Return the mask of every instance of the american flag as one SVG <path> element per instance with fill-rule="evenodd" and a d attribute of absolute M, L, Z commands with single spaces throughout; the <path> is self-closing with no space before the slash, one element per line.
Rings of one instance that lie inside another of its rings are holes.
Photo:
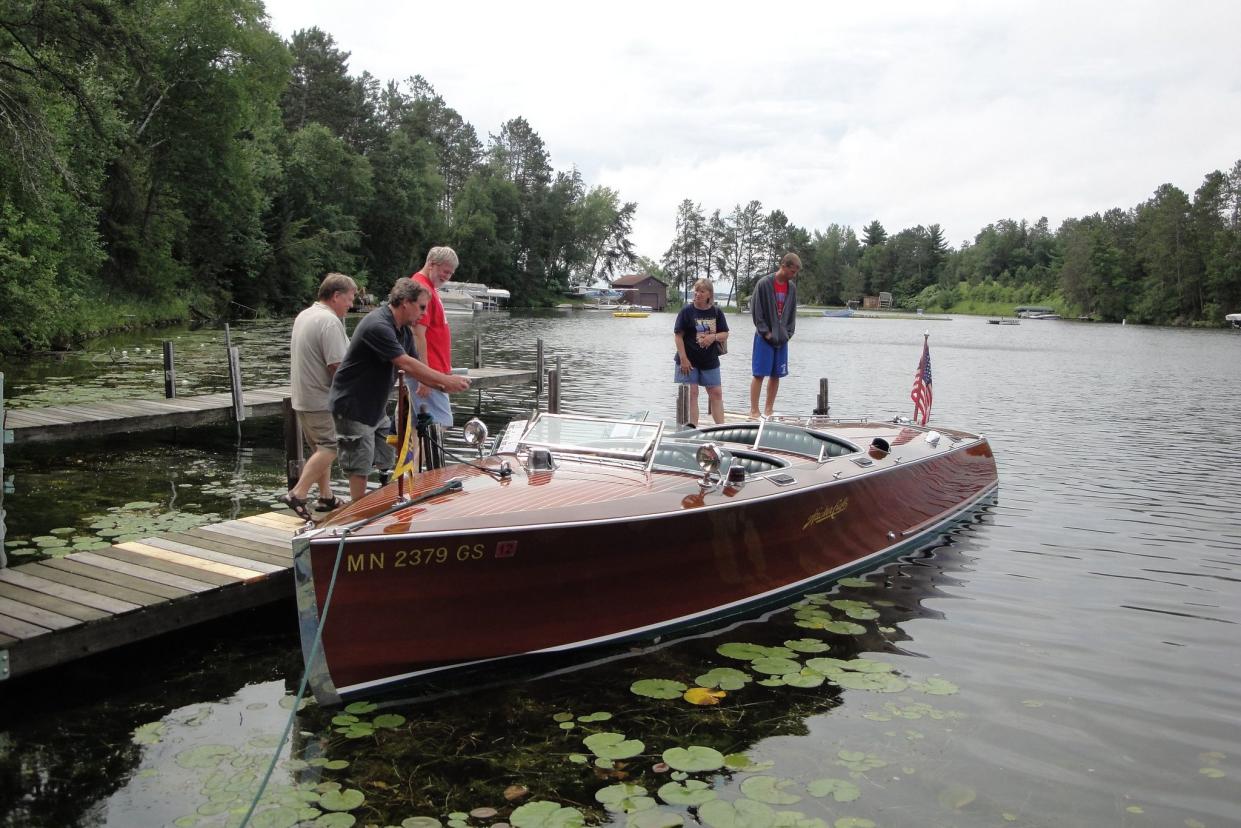
<path fill-rule="evenodd" d="M 911 398 L 914 403 L 914 409 L 913 420 L 920 425 L 926 425 L 932 407 L 932 371 L 929 350 L 929 335 L 924 335 L 924 347 L 911 393 Z"/>

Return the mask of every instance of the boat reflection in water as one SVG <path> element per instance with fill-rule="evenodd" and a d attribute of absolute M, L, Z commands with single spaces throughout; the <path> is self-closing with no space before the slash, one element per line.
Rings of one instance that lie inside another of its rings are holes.
<path fill-rule="evenodd" d="M 647 639 L 788 601 L 821 583 L 861 570 L 927 543 L 948 525 L 968 515 L 998 486 L 995 462 L 987 439 L 960 431 L 917 427 L 907 423 L 780 418 L 668 434 L 659 422 L 545 414 L 512 423 L 493 446 L 480 422 L 466 424 L 467 439 L 480 447 L 480 458 L 394 481 L 294 538 L 295 568 L 302 641 L 311 687 L 323 704 L 367 695 L 472 664 Z"/>

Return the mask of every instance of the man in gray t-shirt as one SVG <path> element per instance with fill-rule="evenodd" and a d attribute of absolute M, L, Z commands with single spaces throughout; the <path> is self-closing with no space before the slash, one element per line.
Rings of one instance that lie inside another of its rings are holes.
<path fill-rule="evenodd" d="M 397 370 L 405 371 L 410 377 L 432 388 L 449 393 L 464 391 L 470 386 L 468 378 L 436 371 L 415 358 L 412 325 L 425 314 L 430 296 L 429 289 L 403 276 L 393 286 L 386 304 L 370 312 L 358 325 L 342 362 L 333 379 L 329 401 L 340 443 L 340 467 L 349 477 L 351 495 L 355 501 L 365 495 L 367 478 L 373 467 L 391 468 L 395 453 L 386 442 L 388 427 L 387 405 L 395 380 Z"/>
<path fill-rule="evenodd" d="M 331 492 L 330 479 L 331 465 L 337 454 L 337 436 L 329 405 L 329 393 L 333 377 L 347 350 L 348 338 L 342 320 L 356 297 L 357 287 L 353 279 L 341 273 L 330 273 L 322 281 L 316 302 L 301 312 L 294 322 L 291 337 L 291 396 L 298 423 L 311 454 L 293 488 L 279 499 L 305 520 L 312 518 L 306 504 L 311 485 L 317 483 L 319 490 L 318 508 L 325 510 L 336 509 L 344 503 Z"/>

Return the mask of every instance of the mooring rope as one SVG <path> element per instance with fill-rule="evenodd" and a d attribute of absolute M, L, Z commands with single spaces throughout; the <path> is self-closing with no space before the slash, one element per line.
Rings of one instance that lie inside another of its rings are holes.
<path fill-rule="evenodd" d="M 321 647 L 321 638 L 330 607 L 347 537 L 377 520 L 422 502 L 462 488 L 461 480 L 453 479 L 427 492 L 399 501 L 383 511 L 346 527 L 342 533 L 333 565 L 332 572 L 310 653 L 306 655 L 300 681 L 286 724 L 258 789 L 239 827 L 246 828 L 257 807 L 275 769 L 280 753 L 293 727 L 301 700 L 309 681 L 309 670 Z"/>

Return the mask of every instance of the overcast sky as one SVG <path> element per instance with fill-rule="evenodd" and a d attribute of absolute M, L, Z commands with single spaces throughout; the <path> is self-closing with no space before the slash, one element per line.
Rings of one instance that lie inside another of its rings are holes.
<path fill-rule="evenodd" d="M 576 165 L 588 186 L 605 185 L 639 206 L 633 236 L 639 254 L 659 260 L 673 236 L 676 206 L 685 197 L 723 213 L 754 199 L 813 232 L 836 222 L 859 229 L 877 217 L 889 232 L 938 222 L 955 248 L 994 220 L 1048 217 L 1054 230 L 1063 219 L 1144 202 L 1162 182 L 1175 184 L 1192 196 L 1205 174 L 1241 160 L 1241 3 L 1222 0 L 1091 2 L 676 2 L 410 2 L 406 0 L 265 0 L 272 28 L 284 37 L 315 25 L 333 36 L 355 76 L 366 70 L 384 82 L 422 74 L 485 142 L 508 119 L 522 115 L 542 137 L 557 171 Z"/>

